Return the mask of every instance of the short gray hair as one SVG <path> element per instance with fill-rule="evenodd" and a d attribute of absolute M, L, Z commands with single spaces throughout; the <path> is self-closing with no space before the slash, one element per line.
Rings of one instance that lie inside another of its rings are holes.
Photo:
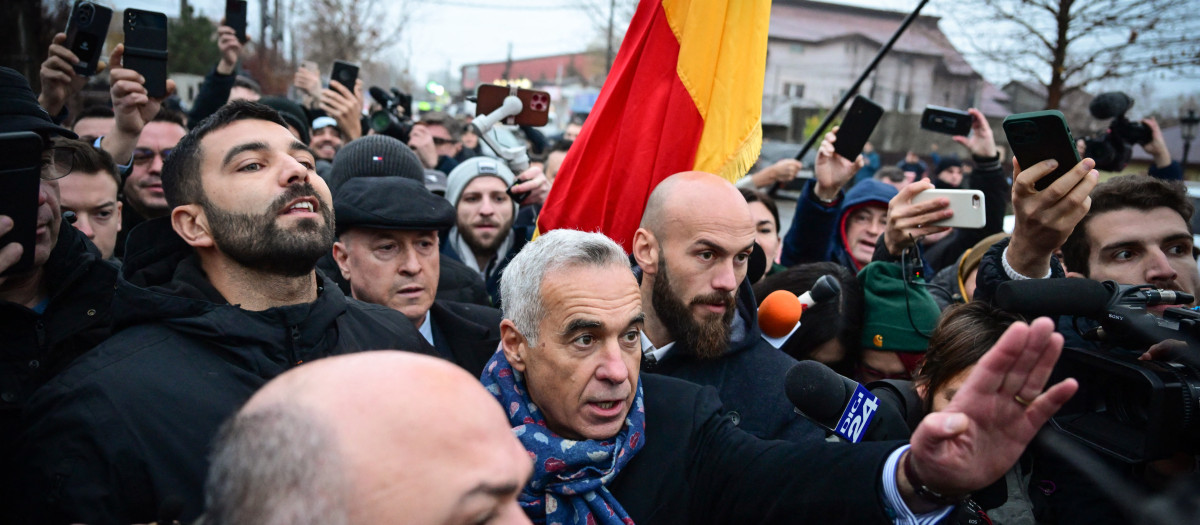
<path fill-rule="evenodd" d="M 223 425 L 215 444 L 205 488 L 206 513 L 202 521 L 203 525 L 316 525 L 320 524 L 345 525 L 348 521 L 343 495 L 346 489 L 340 472 L 341 463 L 332 430 L 315 416 L 299 408 L 276 405 L 244 414 L 240 413 Z"/>
<path fill-rule="evenodd" d="M 538 328 L 546 313 L 541 292 L 541 286 L 546 274 L 563 267 L 580 265 L 601 267 L 611 265 L 629 267 L 629 261 L 623 249 L 616 242 L 602 234 L 563 229 L 557 229 L 540 236 L 521 250 L 504 269 L 500 282 L 503 315 L 512 321 L 531 346 L 537 344 Z"/>

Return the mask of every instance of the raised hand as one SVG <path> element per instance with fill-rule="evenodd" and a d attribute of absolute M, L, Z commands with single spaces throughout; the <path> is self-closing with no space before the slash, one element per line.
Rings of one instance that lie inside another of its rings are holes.
<path fill-rule="evenodd" d="M 223 75 L 229 75 L 234 72 L 237 64 L 241 58 L 241 54 L 243 50 L 243 46 L 236 36 L 236 31 L 231 27 L 224 25 L 220 25 L 217 31 L 217 39 L 218 49 L 221 57 L 217 67 L 217 72 Z M 249 34 L 246 39 L 249 40 Z"/>
<path fill-rule="evenodd" d="M 42 63 L 39 73 L 42 89 L 38 99 L 40 105 L 51 115 L 59 114 L 69 98 L 81 90 L 86 82 L 87 78 L 76 73 L 73 68 L 79 61 L 78 57 L 64 45 L 66 38 L 65 33 L 57 33 L 52 40 L 47 59 Z M 96 68 L 98 72 L 104 70 L 105 64 L 101 61 Z"/>
<path fill-rule="evenodd" d="M 990 125 L 982 113 L 973 107 L 967 110 L 972 118 L 972 131 L 970 136 L 953 136 L 952 140 L 968 148 L 971 154 L 975 156 L 988 158 L 997 157 L 997 151 L 994 137 Z"/>
<path fill-rule="evenodd" d="M 1062 349 L 1063 337 L 1054 332 L 1054 322 L 1047 318 L 1039 318 L 1030 324 L 1014 323 L 977 364 L 945 410 L 927 415 L 912 435 L 910 449 L 902 459 L 926 487 L 943 495 L 958 496 L 980 489 L 1000 478 L 1014 464 L 1041 427 L 1078 389 L 1075 379 L 1067 379 L 1042 392 Z M 914 511 L 925 512 L 936 506 L 916 495 L 916 488 L 902 467 L 897 476 L 901 493 Z"/>
<path fill-rule="evenodd" d="M 320 106 L 327 114 L 335 119 L 345 135 L 345 143 L 361 137 L 362 82 L 360 78 L 356 83 L 353 94 L 346 86 L 335 80 L 330 80 L 330 87 L 322 92 Z"/>
<path fill-rule="evenodd" d="M 516 176 L 516 183 L 512 189 L 513 194 L 529 193 L 525 200 L 518 204 L 523 205 L 536 204 L 544 202 L 550 191 L 551 184 L 540 167 L 534 166 L 526 170 Z"/>
<path fill-rule="evenodd" d="M 24 247 L 18 242 L 12 242 L 0 247 L 0 274 L 18 262 L 22 256 Z M 13 220 L 9 217 L 4 215 L 0 215 L 0 238 L 11 231 L 14 226 Z M 8 278 L 4 277 L 0 277 L 0 285 Z"/>
<path fill-rule="evenodd" d="M 160 110 L 163 99 L 150 97 L 145 87 L 145 78 L 138 72 L 121 66 L 124 52 L 124 44 L 118 44 L 110 55 L 110 63 L 112 67 L 110 74 L 110 94 L 112 98 L 115 122 L 112 132 L 103 139 L 102 146 L 119 164 L 129 160 L 142 130 Z M 176 88 L 174 80 L 167 80 L 167 97 L 174 93 Z"/>
<path fill-rule="evenodd" d="M 814 190 L 818 197 L 827 201 L 836 198 L 839 192 L 865 164 L 864 158 L 860 155 L 853 161 L 845 158 L 835 152 L 834 145 L 837 139 L 836 134 L 840 127 L 835 127 L 827 133 L 819 149 L 814 170 L 817 183 Z"/>
<path fill-rule="evenodd" d="M 925 236 L 948 231 L 949 227 L 931 226 L 932 222 L 947 219 L 953 216 L 953 211 L 949 207 L 949 200 L 943 197 L 916 204 L 912 204 L 912 199 L 921 192 L 935 187 L 927 178 L 905 187 L 889 201 L 888 209 L 887 226 L 884 232 L 885 243 L 890 254 L 899 256 L 905 248 L 913 246 L 916 241 Z"/>
<path fill-rule="evenodd" d="M 1079 221 L 1087 214 L 1091 204 L 1090 193 L 1098 182 L 1099 173 L 1094 170 L 1095 162 L 1087 157 L 1052 184 L 1041 191 L 1036 190 L 1034 184 L 1052 171 L 1058 164 L 1053 160 L 1042 161 L 1022 171 L 1019 162 L 1014 158 L 1014 172 L 1019 174 L 1013 179 L 1012 200 L 1015 218 L 1013 235 L 1008 251 L 1008 261 L 1011 267 L 1020 274 L 1031 277 L 1041 277 L 1048 274 L 1051 254 L 1065 241 Z"/>

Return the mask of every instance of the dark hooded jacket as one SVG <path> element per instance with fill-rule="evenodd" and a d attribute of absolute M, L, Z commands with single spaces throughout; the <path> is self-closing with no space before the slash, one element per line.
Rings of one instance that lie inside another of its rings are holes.
<path fill-rule="evenodd" d="M 192 521 L 203 511 L 203 488 L 210 443 L 220 426 L 264 383 L 299 364 L 327 356 L 374 349 L 406 349 L 436 355 L 404 316 L 390 309 L 350 299 L 318 272 L 319 294 L 315 302 L 253 312 L 229 304 L 208 281 L 194 252 L 173 232 L 166 218 L 147 222 L 133 232 L 113 303 L 114 336 L 79 359 L 35 394 L 26 412 L 30 428 L 20 444 L 21 473 L 25 486 L 26 523 L 146 523 L 160 519 L 159 510 L 175 501 L 182 503 L 182 519 Z"/>
<path fill-rule="evenodd" d="M 118 270 L 115 264 L 102 260 L 99 251 L 75 228 L 63 221 L 56 244 L 43 268 L 43 279 L 47 286 L 48 300 L 41 314 L 20 304 L 0 301 L 0 391 L 0 469 L 4 484 L 21 482 L 10 475 L 14 471 L 10 466 L 16 437 L 21 431 L 21 411 L 34 391 L 67 366 L 70 362 L 106 339 L 110 332 L 111 313 L 110 308 Z M 0 486 L 3 508 L 11 508 L 12 487 Z"/>
<path fill-rule="evenodd" d="M 817 199 L 814 192 L 816 182 L 810 179 L 797 202 L 793 221 L 784 240 L 781 262 L 787 267 L 809 262 L 835 261 L 856 272 L 860 271 L 845 246 L 845 222 L 850 213 L 871 202 L 880 203 L 884 208 L 897 193 L 896 188 L 870 178 L 858 183 L 833 204 L 827 205 Z"/>
<path fill-rule="evenodd" d="M 695 358 L 683 339 L 676 341 L 661 361 L 646 371 L 678 378 L 697 384 L 716 387 L 724 406 L 726 416 L 744 431 L 763 439 L 777 439 L 793 441 L 822 440 L 825 433 L 812 423 L 795 413 L 794 407 L 786 396 L 784 375 L 798 362 L 763 339 L 761 331 L 758 326 L 756 302 L 748 280 L 744 280 L 737 293 L 737 314 L 744 323 L 745 330 L 740 334 L 734 334 L 725 352 L 720 358 L 704 360 Z"/>

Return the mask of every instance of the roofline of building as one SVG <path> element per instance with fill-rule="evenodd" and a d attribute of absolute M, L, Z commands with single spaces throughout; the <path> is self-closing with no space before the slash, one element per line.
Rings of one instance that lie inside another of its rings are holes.
<path fill-rule="evenodd" d="M 570 53 L 564 53 L 529 57 L 515 58 L 511 60 L 513 63 L 526 61 L 565 57 L 574 57 L 594 53 L 594 51 L 583 50 L 578 52 Z M 460 68 L 465 68 L 473 66 L 504 65 L 510 60 L 506 60 L 486 62 L 463 64 Z"/>
<path fill-rule="evenodd" d="M 874 8 L 808 0 L 774 0 L 774 5 L 801 7 L 811 7 L 821 9 L 845 12 L 882 18 L 901 20 L 909 15 L 910 11 L 896 11 Z M 938 23 L 942 17 L 922 14 L 918 16 L 919 21 Z"/>

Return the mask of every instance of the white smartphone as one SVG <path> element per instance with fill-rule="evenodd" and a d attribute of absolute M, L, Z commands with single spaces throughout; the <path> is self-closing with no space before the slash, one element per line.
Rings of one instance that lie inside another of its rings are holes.
<path fill-rule="evenodd" d="M 986 212 L 983 192 L 979 190 L 947 189 L 929 189 L 918 194 L 912 199 L 913 204 L 924 202 L 941 197 L 949 199 L 949 207 L 953 212 L 953 216 L 947 219 L 933 223 L 934 225 L 970 229 L 982 228 L 986 223 Z"/>

